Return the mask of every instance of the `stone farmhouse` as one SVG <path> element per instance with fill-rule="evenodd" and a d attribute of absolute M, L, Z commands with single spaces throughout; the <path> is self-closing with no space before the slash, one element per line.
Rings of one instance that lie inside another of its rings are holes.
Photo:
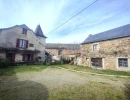
<path fill-rule="evenodd" d="M 82 64 L 83 66 L 87 66 L 95 68 L 107 69 L 116 70 L 121 70 L 130 71 L 130 24 L 123 26 L 113 29 L 103 32 L 93 35 L 89 35 L 81 44 L 81 48 Z"/>
<path fill-rule="evenodd" d="M 0 57 L 3 58 L 7 58 L 11 63 L 15 63 L 32 62 L 37 60 L 43 62 L 44 62 L 45 58 L 45 46 L 46 38 L 47 38 L 43 33 L 41 28 L 40 25 L 38 25 L 35 31 L 35 32 L 27 26 L 24 24 L 20 25 L 17 25 L 12 27 L 6 28 L 4 28 L 0 29 Z"/>
<path fill-rule="evenodd" d="M 66 44 L 52 43 L 46 43 L 46 50 L 52 55 L 55 60 L 60 60 L 61 56 L 63 59 L 63 57 L 67 59 L 71 59 L 75 57 L 76 56 L 80 55 L 80 44 Z"/>

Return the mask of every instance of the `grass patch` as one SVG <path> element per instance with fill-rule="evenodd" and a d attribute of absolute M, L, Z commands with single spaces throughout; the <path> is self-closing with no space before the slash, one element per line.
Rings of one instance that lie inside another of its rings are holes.
<path fill-rule="evenodd" d="M 22 86 L 20 85 L 14 88 L 10 88 L 5 90 L 0 90 L 0 100 L 47 100 L 48 96 L 48 91 L 45 87 L 40 84 L 36 83 L 31 83 L 34 85 Z M 25 84 L 27 83 L 25 82 L 24 82 Z M 18 82 L 17 86 L 19 84 Z"/>
<path fill-rule="evenodd" d="M 102 70 L 104 69 L 101 70 L 97 69 L 93 69 L 89 67 L 85 67 L 73 65 L 65 64 L 63 65 L 58 65 L 59 67 L 71 69 L 71 70 L 84 71 L 94 73 L 102 74 L 115 75 L 128 76 L 130 76 L 130 72 L 121 71 L 107 70 Z"/>
<path fill-rule="evenodd" d="M 0 76 L 6 75 L 10 75 L 22 72 L 27 72 L 36 71 L 40 71 L 50 66 L 44 65 L 25 65 L 27 66 L 23 65 L 25 66 L 11 66 L 7 68 L 0 68 Z"/>
<path fill-rule="evenodd" d="M 6 79 L 2 79 L 2 80 L 0 83 L 0 85 L 4 87 L 1 87 L 0 88 L 0 100 L 122 100 L 124 99 L 124 95 L 120 88 L 119 90 L 111 84 L 110 84 L 106 82 L 96 82 L 95 80 L 91 81 L 87 81 L 86 83 L 78 84 L 72 84 L 66 83 L 61 86 L 58 86 L 58 85 L 54 88 L 45 87 L 49 84 L 46 84 L 45 86 L 44 82 L 47 81 L 45 77 L 43 84 L 42 81 L 38 81 L 43 79 L 42 78 L 41 76 L 44 76 L 44 74 L 41 75 L 36 77 L 41 77 L 41 78 L 34 80 L 36 81 L 27 80 L 19 81 L 16 76 L 14 76 L 15 78 L 8 76 L 6 78 L 8 79 L 6 83 Z M 49 67 L 53 68 L 57 66 L 55 65 L 48 66 L 44 65 L 34 65 L 30 66 L 17 66 L 6 68 L 0 69 L 0 70 L 2 73 L 0 75 L 13 75 L 11 74 L 22 72 L 39 71 L 43 70 L 48 67 Z M 64 68 L 68 68 L 73 69 L 73 66 L 75 70 L 91 71 L 96 72 L 101 71 L 103 70 L 98 70 L 94 69 L 81 67 L 77 66 L 69 65 L 56 65 Z M 46 78 L 53 77 L 48 80 L 52 84 L 56 83 L 55 82 L 53 83 L 54 79 L 53 81 L 50 80 L 57 76 L 52 76 L 55 74 L 53 74 Z M 33 73 L 32 76 L 37 74 L 38 73 Z M 26 77 L 28 76 L 23 76 Z M 9 79 L 7 78 L 9 77 Z M 62 81 L 61 79 L 60 81 Z"/>
<path fill-rule="evenodd" d="M 95 82 L 91 82 L 83 85 L 77 86 L 64 86 L 64 88 L 62 89 L 56 89 L 51 92 L 50 99 L 48 100 L 122 100 L 124 97 L 123 93 L 121 93 L 123 92 L 112 88 L 109 84 L 104 84 Z"/>

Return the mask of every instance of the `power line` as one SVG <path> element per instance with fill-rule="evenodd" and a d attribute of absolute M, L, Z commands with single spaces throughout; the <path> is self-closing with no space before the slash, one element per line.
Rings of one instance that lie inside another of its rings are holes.
<path fill-rule="evenodd" d="M 99 0 L 95 0 L 95 1 L 86 7 L 76 14 L 69 19 L 65 21 L 65 22 L 58 26 L 54 29 L 47 34 L 51 33 L 65 24 L 71 20 L 78 15 L 91 6 Z"/>

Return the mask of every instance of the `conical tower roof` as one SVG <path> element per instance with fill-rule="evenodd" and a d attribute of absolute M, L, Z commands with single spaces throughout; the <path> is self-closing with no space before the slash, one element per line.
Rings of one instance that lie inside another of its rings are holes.
<path fill-rule="evenodd" d="M 36 36 L 43 37 L 43 38 L 47 38 L 43 33 L 40 25 L 38 25 L 35 30 L 35 32 Z"/>

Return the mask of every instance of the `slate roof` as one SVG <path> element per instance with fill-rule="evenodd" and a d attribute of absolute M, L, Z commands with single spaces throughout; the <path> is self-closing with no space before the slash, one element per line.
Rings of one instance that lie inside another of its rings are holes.
<path fill-rule="evenodd" d="M 20 25 L 16 25 L 16 26 L 29 30 L 33 31 L 31 30 L 33 29 L 31 29 L 27 26 L 24 24 Z"/>
<path fill-rule="evenodd" d="M 98 42 L 108 40 L 117 39 L 118 38 L 129 37 L 130 35 L 130 24 L 129 24 L 127 25 L 126 25 L 116 28 L 103 32 L 90 36 L 84 40 L 81 44 L 84 44 Z"/>
<path fill-rule="evenodd" d="M 25 28 L 25 29 L 33 31 L 33 30 L 29 28 L 29 27 L 24 24 L 20 25 L 16 25 L 8 28 L 0 28 L 3 30 L 10 29 L 16 27 Z"/>
<path fill-rule="evenodd" d="M 66 49 L 75 50 L 79 50 L 80 48 L 80 44 L 67 44 L 53 43 L 46 43 L 46 47 L 45 45 L 46 49 Z"/>
<path fill-rule="evenodd" d="M 42 38 L 47 38 L 43 33 L 41 28 L 40 25 L 38 25 L 35 31 L 35 32 L 27 26 L 24 24 L 20 25 L 16 25 L 8 28 L 1 28 L 0 30 L 5 30 L 10 29 L 16 27 L 18 27 L 26 29 L 31 31 L 37 36 L 44 37 Z"/>
<path fill-rule="evenodd" d="M 39 24 L 36 28 L 35 33 L 36 36 L 41 36 L 39 37 L 47 38 L 43 33 L 40 25 Z"/>

